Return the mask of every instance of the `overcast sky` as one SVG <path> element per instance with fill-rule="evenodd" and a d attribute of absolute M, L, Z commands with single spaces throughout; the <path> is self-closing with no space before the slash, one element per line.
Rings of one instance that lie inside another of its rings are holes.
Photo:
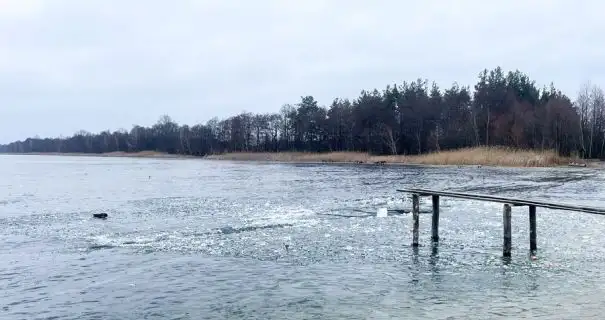
<path fill-rule="evenodd" d="M 322 104 L 328 105 L 334 97 L 355 98 L 362 89 L 371 89 L 422 77 L 446 86 L 457 80 L 462 85 L 473 85 L 480 70 L 501 65 L 505 70 L 518 69 L 527 73 L 541 86 L 552 82 L 573 98 L 582 83 L 588 80 L 600 85 L 605 84 L 605 44 L 601 41 L 605 31 L 605 3 L 600 1 L 518 0 L 497 1 L 475 0 L 372 1 L 350 0 L 311 0 L 299 1 L 277 0 L 199 0 L 0 0 L 0 143 L 35 136 L 70 135 L 80 129 L 91 131 L 130 129 L 133 124 L 151 125 L 164 113 L 180 123 L 195 124 L 216 116 L 223 118 L 245 111 L 258 112 L 277 112 L 283 103 L 297 103 L 302 95 L 313 95 Z"/>

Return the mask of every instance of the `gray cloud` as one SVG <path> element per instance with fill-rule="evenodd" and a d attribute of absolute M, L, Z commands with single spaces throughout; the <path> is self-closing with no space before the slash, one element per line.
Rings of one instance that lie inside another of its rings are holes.
<path fill-rule="evenodd" d="M 72 0 L 0 0 L 0 143 L 35 135 L 46 136 L 69 135 L 80 129 L 94 130 L 130 128 L 132 124 L 152 125 L 164 112 L 183 123 L 203 122 L 214 116 L 227 117 L 242 111 L 264 112 L 277 111 L 283 103 L 296 103 L 301 95 L 312 94 L 325 105 L 335 97 L 355 97 L 360 91 L 422 77 L 446 86 L 455 81 L 472 86 L 480 69 L 498 66 L 525 71 L 540 84 L 552 82 L 572 97 L 583 81 L 603 82 L 605 70 L 599 64 L 605 48 L 598 40 L 605 30 L 605 24 L 599 15 L 605 5 L 597 1 L 576 2 L 551 0 L 493 2 L 473 0 L 449 2 L 436 0 L 414 1 L 307 0 L 298 2 L 271 0 L 248 1 Z"/>

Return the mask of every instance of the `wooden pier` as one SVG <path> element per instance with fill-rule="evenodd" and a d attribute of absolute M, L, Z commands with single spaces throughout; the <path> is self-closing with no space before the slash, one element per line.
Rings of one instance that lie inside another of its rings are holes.
<path fill-rule="evenodd" d="M 475 200 L 503 203 L 503 257 L 511 257 L 512 239 L 511 221 L 512 219 L 512 207 L 525 206 L 529 207 L 530 241 L 529 248 L 533 255 L 537 249 L 536 212 L 537 207 L 559 210 L 574 211 L 601 215 L 605 215 L 605 208 L 597 208 L 547 202 L 486 195 L 447 191 L 440 191 L 425 189 L 397 189 L 398 192 L 412 193 L 412 215 L 413 219 L 412 242 L 412 246 L 418 246 L 419 240 L 419 201 L 420 197 L 431 197 L 433 210 L 432 217 L 432 234 L 431 238 L 433 242 L 439 242 L 439 203 L 440 197 L 448 197 Z"/>

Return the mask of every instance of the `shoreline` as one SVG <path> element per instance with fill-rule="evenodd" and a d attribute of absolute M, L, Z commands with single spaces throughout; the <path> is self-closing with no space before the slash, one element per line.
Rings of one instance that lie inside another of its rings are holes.
<path fill-rule="evenodd" d="M 219 160 L 265 162 L 300 163 L 349 164 L 381 165 L 433 166 L 438 167 L 446 166 L 463 167 L 474 166 L 530 168 L 569 167 L 573 163 L 579 163 L 578 167 L 589 167 L 592 161 L 560 156 L 552 150 L 521 150 L 503 147 L 474 147 L 416 155 L 371 155 L 367 153 L 355 152 L 340 152 L 318 153 L 299 152 L 249 153 L 244 152 L 207 155 L 204 159 Z"/>
<path fill-rule="evenodd" d="M 517 150 L 508 148 L 494 147 L 478 147 L 407 156 L 403 155 L 387 156 L 356 152 L 335 152 L 321 153 L 299 152 L 240 152 L 198 156 L 193 155 L 171 154 L 153 151 L 127 152 L 93 153 L 61 153 L 57 152 L 13 153 L 0 153 L 0 155 L 44 155 L 67 156 L 107 157 L 166 159 L 198 159 L 202 160 L 270 163 L 326 164 L 390 165 L 445 167 L 478 167 L 483 166 L 496 167 L 538 168 L 573 167 L 570 163 L 579 163 L 581 167 L 601 167 L 599 161 L 591 160 L 581 160 L 568 157 L 561 157 L 550 151 Z"/>
<path fill-rule="evenodd" d="M 151 151 L 141 151 L 139 152 L 120 152 L 98 153 L 88 153 L 76 152 L 72 153 L 66 152 L 41 152 L 19 153 L 0 153 L 0 155 L 10 155 L 43 156 L 57 156 L 90 157 L 119 158 L 139 158 L 162 159 L 192 159 L 196 158 L 199 159 L 203 157 L 197 156 L 177 154 L 171 154 L 159 152 Z"/>

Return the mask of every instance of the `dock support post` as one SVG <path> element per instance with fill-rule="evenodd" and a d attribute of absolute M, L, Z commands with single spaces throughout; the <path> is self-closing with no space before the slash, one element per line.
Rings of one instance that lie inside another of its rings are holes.
<path fill-rule="evenodd" d="M 417 194 L 413 194 L 412 197 L 412 203 L 413 209 L 412 207 L 413 223 L 413 237 L 412 246 L 417 247 L 419 244 L 419 195 Z"/>
<path fill-rule="evenodd" d="M 530 205 L 529 208 L 529 212 L 530 234 L 530 252 L 533 254 L 537 249 L 537 244 L 536 223 L 536 206 Z"/>
<path fill-rule="evenodd" d="M 434 242 L 438 242 L 439 240 L 439 230 L 438 232 L 439 226 L 439 196 L 437 195 L 433 195 L 432 198 L 433 211 L 432 218 L 432 241 Z"/>
<path fill-rule="evenodd" d="M 510 257 L 511 255 L 512 242 L 511 217 L 511 204 L 504 204 L 503 213 L 503 257 Z"/>

